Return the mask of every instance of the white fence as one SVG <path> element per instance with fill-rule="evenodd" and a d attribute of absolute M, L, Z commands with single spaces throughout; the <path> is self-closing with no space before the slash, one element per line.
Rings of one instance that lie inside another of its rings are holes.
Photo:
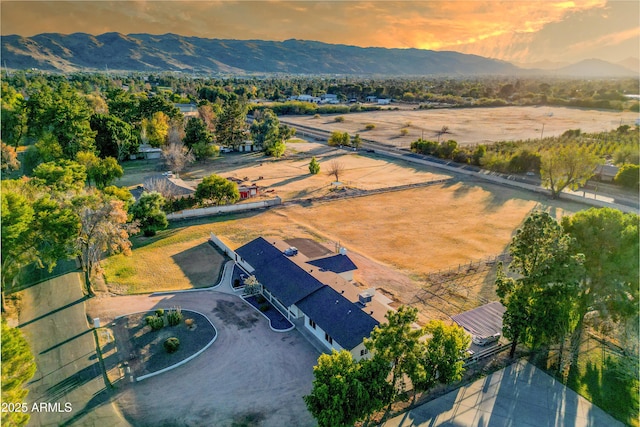
<path fill-rule="evenodd" d="M 272 206 L 280 205 L 282 201 L 277 195 L 276 198 L 263 201 L 221 206 L 216 206 L 204 208 L 184 210 L 179 212 L 171 213 L 167 215 L 167 220 L 180 220 L 217 215 L 218 214 L 232 213 L 271 207 Z"/>
<path fill-rule="evenodd" d="M 228 256 L 236 263 L 241 266 L 244 270 L 250 274 L 254 271 L 253 267 L 249 264 L 237 254 L 234 250 L 229 247 L 217 237 L 214 233 L 210 232 L 210 236 L 209 240 L 222 251 Z"/>

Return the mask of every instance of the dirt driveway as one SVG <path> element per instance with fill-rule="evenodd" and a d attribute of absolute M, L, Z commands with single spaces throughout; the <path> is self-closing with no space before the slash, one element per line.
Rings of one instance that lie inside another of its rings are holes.
<path fill-rule="evenodd" d="M 100 317 L 105 323 L 117 315 L 150 309 L 176 306 L 197 311 L 209 317 L 217 329 L 218 337 L 215 343 L 202 354 L 185 365 L 155 377 L 150 378 L 125 388 L 117 398 L 116 402 L 126 419 L 135 426 L 285 426 L 314 426 L 315 421 L 307 410 L 301 396 L 310 393 L 313 377 L 313 368 L 319 354 L 296 330 L 285 333 L 275 333 L 269 329 L 267 320 L 235 296 L 215 291 L 203 291 L 159 296 L 131 296 L 96 298 L 89 301 L 87 311 L 91 317 Z"/>

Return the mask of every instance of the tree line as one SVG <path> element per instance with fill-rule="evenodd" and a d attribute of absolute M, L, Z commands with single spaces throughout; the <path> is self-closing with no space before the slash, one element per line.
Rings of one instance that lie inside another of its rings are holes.
<path fill-rule="evenodd" d="M 632 189 L 638 190 L 640 163 L 640 128 L 623 125 L 612 131 L 597 133 L 582 133 L 579 129 L 567 130 L 562 136 L 533 140 L 505 141 L 468 147 L 459 145 L 453 140 L 438 141 L 419 139 L 411 143 L 410 148 L 413 152 L 434 156 L 463 164 L 470 164 L 501 173 L 519 173 L 530 172 L 541 176 L 543 182 L 552 192 L 552 197 L 558 197 L 562 190 L 566 188 L 576 189 L 595 175 L 597 165 L 609 162 L 621 166 L 613 183 Z M 445 125 L 439 135 L 448 134 L 448 129 Z"/>

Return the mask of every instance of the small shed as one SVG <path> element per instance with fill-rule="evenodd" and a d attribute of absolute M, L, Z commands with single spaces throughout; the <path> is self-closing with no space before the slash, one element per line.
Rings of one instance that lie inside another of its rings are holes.
<path fill-rule="evenodd" d="M 240 199 L 243 200 L 257 196 L 259 193 L 259 189 L 256 185 L 252 185 L 250 186 L 242 186 L 238 188 L 238 190 L 240 194 Z"/>
<path fill-rule="evenodd" d="M 472 310 L 452 316 L 452 320 L 474 337 L 489 337 L 502 332 L 502 319 L 506 309 L 500 302 L 495 301 Z"/>

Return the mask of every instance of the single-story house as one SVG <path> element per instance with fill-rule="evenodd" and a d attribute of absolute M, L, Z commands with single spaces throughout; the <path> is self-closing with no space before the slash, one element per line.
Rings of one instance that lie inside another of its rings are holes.
<path fill-rule="evenodd" d="M 385 314 L 390 308 L 384 296 L 378 295 L 371 289 L 364 292 L 346 278 L 357 268 L 345 253 L 333 254 L 327 257 L 310 260 L 296 249 L 281 241 L 259 237 L 235 250 L 236 263 L 255 276 L 261 286 L 261 294 L 286 317 L 294 323 L 298 328 L 302 328 L 328 351 L 346 349 L 357 360 L 368 357 L 368 352 L 364 345 L 363 341 L 384 318 Z"/>
<path fill-rule="evenodd" d="M 376 100 L 379 105 L 387 105 L 391 103 L 391 99 L 387 98 L 381 98 Z"/>
<path fill-rule="evenodd" d="M 366 97 L 366 102 L 377 102 L 377 96 L 371 95 Z"/>
<path fill-rule="evenodd" d="M 301 95 L 291 97 L 292 100 L 296 100 L 306 102 L 318 103 L 322 100 L 320 98 L 305 94 L 301 94 Z"/>
<path fill-rule="evenodd" d="M 138 153 L 130 155 L 130 159 L 134 160 L 135 159 L 147 159 L 145 160 L 154 159 L 160 159 L 162 155 L 162 148 L 154 148 L 147 144 L 141 144 L 138 149 Z"/>

